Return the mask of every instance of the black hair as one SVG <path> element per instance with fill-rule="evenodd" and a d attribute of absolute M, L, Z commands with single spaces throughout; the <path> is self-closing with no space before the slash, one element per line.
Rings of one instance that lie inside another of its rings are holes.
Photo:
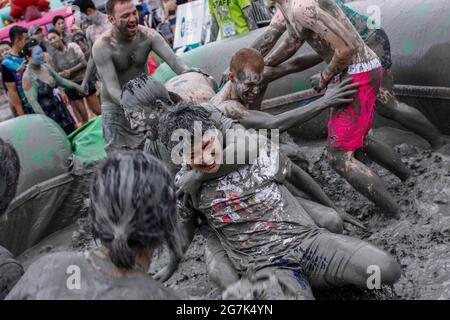
<path fill-rule="evenodd" d="M 119 268 L 129 270 L 135 265 L 135 257 L 137 250 L 147 248 L 155 248 L 164 242 L 178 257 L 181 255 L 179 233 L 177 221 L 177 206 L 176 191 L 173 179 L 165 167 L 160 161 L 148 154 L 141 151 L 121 151 L 110 156 L 100 165 L 93 179 L 90 192 L 90 218 L 94 236 L 100 238 L 103 244 L 108 248 L 111 261 Z"/>
<path fill-rule="evenodd" d="M 4 214 L 10 203 L 12 201 L 16 194 L 20 171 L 20 161 L 17 153 L 14 147 L 0 138 L 0 180 L 3 182 L 0 182 L 0 216 Z"/>
<path fill-rule="evenodd" d="M 53 26 L 56 26 L 56 24 L 60 19 L 61 21 L 61 19 L 65 21 L 65 18 L 63 16 L 59 15 L 58 15 L 54 17 L 53 16 L 52 22 Z"/>
<path fill-rule="evenodd" d="M 25 33 L 27 34 L 29 30 L 24 27 L 20 26 L 13 26 L 9 31 L 9 37 L 12 44 L 14 44 L 15 40 L 17 39 Z"/>
<path fill-rule="evenodd" d="M 87 39 L 84 33 L 82 32 L 79 32 L 75 33 L 72 37 L 72 42 L 78 43 L 79 41 L 83 41 L 87 42 Z"/>
<path fill-rule="evenodd" d="M 214 122 L 210 119 L 211 113 L 203 107 L 192 102 L 181 102 L 174 108 L 161 116 L 158 127 L 159 138 L 162 143 L 171 151 L 175 145 L 179 144 L 179 141 L 171 141 L 172 133 L 179 129 L 186 130 L 193 139 L 194 135 L 195 122 L 201 122 L 202 128 L 202 134 L 206 132 L 207 130 L 216 128 Z"/>
<path fill-rule="evenodd" d="M 80 8 L 80 11 L 85 14 L 87 13 L 87 9 L 92 9 L 96 10 L 96 7 L 93 1 L 91 0 L 77 0 L 73 1 L 72 5 L 74 5 Z"/>

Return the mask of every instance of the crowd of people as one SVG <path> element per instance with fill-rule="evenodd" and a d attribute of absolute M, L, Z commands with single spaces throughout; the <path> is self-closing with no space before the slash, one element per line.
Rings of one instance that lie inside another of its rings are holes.
<path fill-rule="evenodd" d="M 92 21 L 85 38 L 94 40 L 91 51 L 84 52 L 75 42 L 69 42 L 62 25 L 46 38 L 26 40 L 27 30 L 18 27 L 11 29 L 12 51 L 4 60 L 13 81 L 6 82 L 17 113 L 43 112 L 57 121 L 69 133 L 74 125 L 63 111 L 68 99 L 84 117 L 74 102 L 90 97 L 87 80 L 96 73 L 102 85 L 100 98 L 107 157 L 98 167 L 90 189 L 90 221 L 94 235 L 102 245 L 85 253 L 65 252 L 47 255 L 30 266 L 25 274 L 18 263 L 9 262 L 5 288 L 12 289 L 6 299 L 173 299 L 184 296 L 164 286 L 163 282 L 173 275 L 200 224 L 208 226 L 205 261 L 209 276 L 224 293 L 224 298 L 313 299 L 315 290 L 347 285 L 367 289 L 368 267 L 378 266 L 380 284 L 393 285 L 401 275 L 400 265 L 390 254 L 365 241 L 342 234 L 346 222 L 364 228 L 362 223 L 337 206 L 325 193 L 317 182 L 296 163 L 295 154 L 285 141 L 264 137 L 251 129 L 282 132 L 306 122 L 326 109 L 330 111 L 327 146 L 329 163 L 349 184 L 375 204 L 389 217 L 399 213 L 397 201 L 374 171 L 359 159 L 361 151 L 405 182 L 411 174 L 395 151 L 371 134 L 374 112 L 402 113 L 408 106 L 400 108 L 393 92 L 389 40 L 383 29 L 367 29 L 367 18 L 354 12 L 339 0 L 276 0 L 278 9 L 268 29 L 248 48 L 241 48 L 232 56 L 224 85 L 217 92 L 215 81 L 204 71 L 190 67 L 177 56 L 158 32 L 141 24 L 141 14 L 131 0 L 108 0 L 106 9 L 110 27 L 100 33 L 102 16 L 92 8 L 90 0 L 77 0 L 77 5 Z M 323 62 L 328 63 L 320 75 L 311 79 L 316 90 L 324 93 L 323 97 L 300 108 L 274 115 L 261 111 L 261 103 L 269 83 L 288 74 L 302 71 Z M 1 210 L 5 211 L 13 196 L 20 168 L 11 146 L 0 140 L 0 169 L 8 179 L 0 180 Z M 421 113 L 406 111 L 410 120 L 405 126 L 427 138 L 435 149 L 444 143 L 432 124 Z M 148 76 L 146 64 L 152 50 L 178 75 L 164 85 Z M 147 273 L 155 258 L 153 253 L 163 244 L 169 248 L 171 261 L 152 278 Z M 69 265 L 78 265 L 83 276 L 80 290 L 68 289 L 66 270 Z M 223 20 L 221 32 L 240 33 L 237 25 L 233 28 Z M 306 41 L 316 53 L 302 54 L 296 53 Z M 58 56 L 58 63 L 45 64 L 45 47 L 50 57 Z M 174 6 L 167 5 L 167 17 L 172 20 Z M 180 129 L 186 135 L 173 137 Z M 236 158 L 240 155 L 244 161 L 228 161 Z M 61 87 L 69 98 L 62 98 Z"/>

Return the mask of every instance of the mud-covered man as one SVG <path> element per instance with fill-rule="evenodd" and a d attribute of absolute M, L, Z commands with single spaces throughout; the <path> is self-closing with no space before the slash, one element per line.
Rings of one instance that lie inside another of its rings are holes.
<path fill-rule="evenodd" d="M 326 288 L 348 284 L 364 288 L 367 284 L 367 267 L 372 264 L 380 267 L 382 284 L 393 284 L 400 275 L 399 265 L 387 253 L 363 241 L 341 235 L 331 233 L 317 226 L 301 205 L 284 185 L 284 181 L 290 170 L 289 162 L 284 161 L 281 154 L 258 147 L 257 157 L 246 157 L 246 164 L 236 165 L 225 163 L 219 163 L 215 157 L 211 158 L 211 151 L 217 139 L 215 127 L 206 110 L 192 105 L 183 105 L 161 116 L 159 127 L 161 142 L 171 150 L 180 145 L 179 141 L 172 139 L 172 133 L 178 129 L 183 129 L 191 134 L 191 139 L 183 139 L 182 144 L 186 143 L 183 154 L 186 164 L 176 178 L 176 185 L 187 176 L 201 176 L 204 182 L 201 186 L 198 207 L 200 212 L 206 219 L 217 235 L 235 269 L 243 276 L 257 272 L 270 272 L 286 281 L 285 290 L 280 298 L 313 299 L 311 288 Z M 183 212 L 183 222 L 187 241 L 182 247 L 186 249 L 195 229 L 196 213 Z M 192 139 L 196 122 L 202 122 L 202 138 Z M 168 277 L 176 268 L 177 261 L 174 257 L 164 271 Z M 250 152 L 251 142 L 248 148 L 240 150 L 244 153 Z M 197 159 L 196 150 L 200 150 L 202 157 Z M 269 293 L 269 299 L 276 298 Z M 225 158 L 227 150 L 223 150 Z"/>
<path fill-rule="evenodd" d="M 103 128 L 107 151 L 124 147 L 135 148 L 140 139 L 136 139 L 133 131 L 129 125 L 120 106 L 120 99 L 123 85 L 128 81 L 135 78 L 142 73 L 148 73 L 147 64 L 148 56 L 151 50 L 155 51 L 178 75 L 191 69 L 176 56 L 162 37 L 154 30 L 138 25 L 138 14 L 132 0 L 109 0 L 106 6 L 108 18 L 113 27 L 102 35 L 95 43 L 93 47 L 93 56 L 102 84 L 101 98 L 102 102 Z"/>
<path fill-rule="evenodd" d="M 396 174 L 400 179 L 406 180 L 411 173 L 401 162 L 390 147 L 368 135 L 371 128 L 376 97 L 379 93 L 384 71 L 379 58 L 365 43 L 339 5 L 333 0 L 277 0 L 278 13 L 274 17 L 268 32 L 261 37 L 255 46 L 266 56 L 265 63 L 269 66 L 276 66 L 295 54 L 306 41 L 328 65 L 321 73 L 315 85 L 317 90 L 324 90 L 337 75 L 342 80 L 351 78 L 352 82 L 359 83 L 358 91 L 354 96 L 354 102 L 332 109 L 328 125 L 328 151 L 330 165 L 358 191 L 375 203 L 387 214 L 398 214 L 398 206 L 395 200 L 390 194 L 379 177 L 371 169 L 355 158 L 355 154 L 363 150 L 370 158 Z M 268 53 L 285 29 L 289 35 L 269 55 Z"/>

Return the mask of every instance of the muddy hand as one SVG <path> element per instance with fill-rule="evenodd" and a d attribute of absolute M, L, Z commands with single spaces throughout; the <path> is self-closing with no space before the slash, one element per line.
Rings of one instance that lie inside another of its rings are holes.
<path fill-rule="evenodd" d="M 353 102 L 353 95 L 357 92 L 357 88 L 359 85 L 359 83 L 351 83 L 353 79 L 349 78 L 340 83 L 339 85 L 333 88 L 329 88 L 325 93 L 324 97 L 322 98 L 327 106 L 334 106 L 343 104 L 347 104 Z"/>
<path fill-rule="evenodd" d="M 176 259 L 172 253 L 170 257 L 168 265 L 156 273 L 153 277 L 156 280 L 161 282 L 165 282 L 166 281 L 174 274 L 178 267 L 179 261 L 179 259 Z"/>
<path fill-rule="evenodd" d="M 219 89 L 223 87 L 228 81 L 229 80 L 228 76 L 229 72 L 229 68 L 227 68 L 222 74 L 219 85 Z"/>
<path fill-rule="evenodd" d="M 359 220 L 353 217 L 349 214 L 346 212 L 342 210 L 337 210 L 340 216 L 343 221 L 349 223 L 353 225 L 361 228 L 365 230 L 367 230 L 366 226 Z"/>
<path fill-rule="evenodd" d="M 175 185 L 177 189 L 177 196 L 184 195 L 183 199 L 184 205 L 192 204 L 193 208 L 198 208 L 198 195 L 201 183 L 198 178 L 198 172 L 194 170 L 189 170 L 191 171 L 186 172 L 177 178 L 175 182 Z"/>

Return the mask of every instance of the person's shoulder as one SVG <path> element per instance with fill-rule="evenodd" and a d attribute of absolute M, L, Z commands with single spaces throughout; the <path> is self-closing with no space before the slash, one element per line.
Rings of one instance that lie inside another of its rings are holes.
<path fill-rule="evenodd" d="M 155 29 L 140 25 L 137 27 L 139 28 L 139 32 L 147 37 L 153 38 L 154 37 L 159 34 Z"/>

